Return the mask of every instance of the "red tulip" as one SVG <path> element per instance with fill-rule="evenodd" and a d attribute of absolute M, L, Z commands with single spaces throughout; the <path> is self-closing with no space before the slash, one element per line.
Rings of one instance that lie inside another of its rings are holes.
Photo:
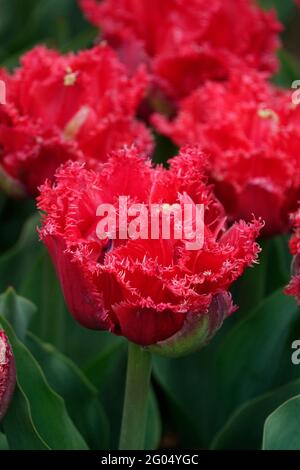
<path fill-rule="evenodd" d="M 198 148 L 184 148 L 178 157 L 170 161 L 170 168 L 166 170 L 160 167 L 152 168 L 150 162 L 143 158 L 136 148 L 128 148 L 114 154 L 98 174 L 76 163 L 69 164 L 57 171 L 55 184 L 46 183 L 41 189 L 38 206 L 46 213 L 40 234 L 53 259 L 70 312 L 85 327 L 113 332 L 143 346 L 155 345 L 160 348 L 168 339 L 173 344 L 174 338 L 179 337 L 180 351 L 186 352 L 196 346 L 203 345 L 216 331 L 226 317 L 234 310 L 228 290 L 231 285 L 243 272 L 245 268 L 255 262 L 259 248 L 255 241 L 261 226 L 260 222 L 254 221 L 249 225 L 242 221 L 227 229 L 226 218 L 222 207 L 212 194 L 211 186 L 207 186 L 204 174 L 206 162 Z M 188 249 L 184 235 L 179 239 L 172 234 L 169 238 L 163 237 L 161 229 L 156 240 L 148 232 L 144 239 L 123 239 L 119 230 L 117 237 L 108 236 L 100 240 L 97 235 L 98 218 L 96 214 L 100 204 L 112 204 L 120 219 L 119 196 L 126 196 L 127 201 L 141 204 L 148 209 L 154 204 L 161 204 L 166 211 L 174 202 L 181 206 L 188 201 L 192 208 L 189 224 L 195 225 L 197 205 L 204 204 L 204 242 L 200 249 Z M 187 335 L 188 339 L 183 346 L 182 341 Z M 176 354 L 172 345 L 171 353 Z M 191 341 L 192 334 L 196 341 Z"/>
<path fill-rule="evenodd" d="M 154 82 L 164 90 L 171 97 L 177 99 L 188 95 L 201 83 L 208 79 L 222 80 L 228 77 L 231 70 L 245 65 L 258 70 L 271 73 L 277 69 L 278 64 L 276 53 L 279 43 L 278 35 L 282 28 L 276 17 L 275 11 L 265 12 L 251 0 L 213 0 L 209 2 L 201 0 L 106 0 L 99 2 L 95 0 L 80 0 L 80 4 L 88 19 L 99 28 L 109 42 L 118 52 L 120 57 L 132 72 L 140 62 L 148 65 L 154 77 Z"/>
<path fill-rule="evenodd" d="M 108 152 L 133 142 L 150 153 L 152 146 L 152 136 L 143 124 L 135 119 L 136 110 L 145 93 L 148 82 L 147 75 L 142 67 L 130 78 L 112 50 L 103 44 L 92 49 L 75 54 L 62 55 L 55 51 L 41 47 L 37 47 L 23 56 L 21 60 L 21 67 L 10 77 L 4 70 L 0 75 L 6 84 L 7 92 L 7 105 L 0 108 L 0 142 L 2 150 L 0 157 L 1 172 L 7 189 L 16 194 L 16 187 L 21 192 L 36 195 L 38 186 L 44 182 L 46 178 L 52 178 L 59 165 L 69 160 L 86 161 L 92 167 L 99 161 L 105 161 Z"/>
<path fill-rule="evenodd" d="M 178 115 L 172 122 L 160 115 L 155 115 L 152 119 L 159 131 L 171 137 L 177 145 L 198 144 L 211 156 L 209 175 L 214 183 L 217 196 L 224 206 L 231 221 L 242 219 L 249 221 L 254 216 L 265 220 L 264 235 L 268 236 L 288 231 L 289 225 L 288 214 L 295 209 L 300 193 L 300 108 L 293 104 L 291 92 L 279 89 L 269 84 L 262 75 L 248 71 L 248 74 L 235 74 L 228 83 L 220 84 L 209 82 L 182 102 Z"/>
<path fill-rule="evenodd" d="M 9 343 L 6 335 L 4 331 L 0 330 L 0 422 L 5 414 L 7 410 L 11 400 L 14 391 L 16 380 L 16 372 L 15 363 L 11 347 Z"/>

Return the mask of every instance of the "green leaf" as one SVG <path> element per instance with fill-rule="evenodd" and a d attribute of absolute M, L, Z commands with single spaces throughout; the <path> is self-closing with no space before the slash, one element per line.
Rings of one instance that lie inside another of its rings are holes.
<path fill-rule="evenodd" d="M 69 332 L 65 336 L 65 352 L 67 356 L 72 358 L 73 361 L 83 367 L 90 363 L 96 357 L 111 348 L 117 347 L 124 342 L 123 338 L 114 335 L 109 332 L 104 331 L 88 330 L 75 321 L 73 317 L 68 313 L 66 317 L 66 322 L 65 331 Z M 81 344 L 81 347 L 77 346 Z"/>
<path fill-rule="evenodd" d="M 260 240 L 259 244 L 260 244 L 262 250 L 259 256 L 259 264 L 252 267 L 247 268 L 242 277 L 233 285 L 232 292 L 235 303 L 238 305 L 239 309 L 238 318 L 241 319 L 246 314 L 252 311 L 255 306 L 262 301 L 266 294 L 267 272 L 268 271 L 270 247 L 270 241 Z M 255 290 L 251 289 L 254 284 L 255 286 Z M 248 293 L 252 291 L 250 296 Z"/>
<path fill-rule="evenodd" d="M 0 216 L 4 215 L 2 214 L 5 207 L 5 205 L 7 201 L 7 196 L 2 192 L 0 192 Z"/>
<path fill-rule="evenodd" d="M 35 336 L 29 333 L 27 339 L 27 345 L 32 353 L 39 363 L 43 370 L 50 385 L 64 400 L 68 411 L 73 421 L 91 448 L 95 450 L 105 449 L 108 444 L 109 427 L 107 418 L 98 397 L 98 391 L 79 368 L 69 359 L 63 355 L 50 344 L 43 343 Z"/>
<path fill-rule="evenodd" d="M 293 339 L 299 337 L 300 331 L 296 302 L 279 291 L 266 299 L 251 313 L 239 320 L 239 311 L 226 321 L 218 334 L 206 348 L 196 354 L 173 361 L 157 356 L 154 361 L 155 376 L 167 399 L 168 410 L 176 426 L 182 445 L 209 448 L 213 438 L 239 406 L 253 398 L 294 379 L 297 374 L 297 369 L 291 362 L 291 346 Z"/>
<path fill-rule="evenodd" d="M 13 350 L 16 363 L 17 373 L 17 383 L 19 388 L 27 400 L 33 425 L 43 440 L 49 448 L 57 450 L 83 450 L 87 449 L 87 445 L 68 415 L 63 399 L 51 389 L 39 365 L 24 344 L 19 341 L 6 319 L 0 316 L 0 322 L 8 337 Z M 11 427 L 5 427 L 5 433 L 9 442 L 13 439 Z M 16 442 L 14 448 L 18 448 L 18 443 Z M 8 415 L 10 415 L 10 409 Z"/>
<path fill-rule="evenodd" d="M 179 435 L 182 446 L 192 446 L 204 448 L 208 447 L 213 436 L 219 428 L 217 416 L 217 409 L 220 404 L 216 371 L 216 354 L 218 344 L 222 335 L 218 334 L 210 344 L 202 350 L 189 356 L 179 358 L 175 360 L 156 356 L 154 358 L 154 377 L 163 391 L 165 396 L 165 400 L 168 406 L 168 411 Z M 224 325 L 224 331 L 228 328 Z"/>
<path fill-rule="evenodd" d="M 98 35 L 98 31 L 87 22 L 79 8 L 78 2 L 71 0 L 44 0 L 40 3 L 35 0 L 27 0 L 26 3 L 22 0 L 10 0 L 1 2 L 0 39 L 0 44 L 5 44 L 5 48 L 0 46 L 0 61 L 11 66 L 16 66 L 18 62 L 18 56 L 26 50 L 30 49 L 38 43 L 46 43 L 48 46 L 68 50 L 72 49 L 72 40 L 82 33 L 88 34 L 88 32 L 93 31 L 92 40 Z M 86 41 L 81 43 L 81 47 L 87 47 L 93 43 L 90 37 L 91 32 Z"/>
<path fill-rule="evenodd" d="M 23 341 L 25 337 L 28 326 L 33 316 L 36 312 L 36 308 L 34 304 L 22 297 L 16 295 L 15 291 L 10 287 L 4 294 L 0 295 L 0 315 L 7 319 L 12 326 L 15 332 L 19 339 Z"/>
<path fill-rule="evenodd" d="M 295 9 L 295 1 L 293 0 L 258 0 L 261 5 L 261 6 L 267 9 L 274 8 L 277 10 L 279 17 L 280 20 L 285 23 L 290 19 Z"/>
<path fill-rule="evenodd" d="M 31 200 L 16 200 L 6 197 L 2 193 L 2 197 L 0 202 L 1 214 L 1 226 L 0 249 L 0 256 L 9 250 L 16 244 L 20 236 L 20 234 L 29 218 L 34 214 L 36 214 L 35 203 Z"/>
<path fill-rule="evenodd" d="M 300 434 L 299 430 L 300 422 L 300 394 L 290 399 L 277 408 L 267 419 L 265 423 L 263 441 L 263 450 L 300 450 Z"/>
<path fill-rule="evenodd" d="M 228 417 L 236 407 L 248 400 L 268 391 L 272 388 L 281 385 L 285 375 L 287 379 L 291 380 L 291 370 L 292 366 L 290 355 L 291 336 L 299 327 L 299 318 L 296 304 L 293 299 L 287 296 L 280 290 L 270 296 L 256 308 L 256 310 L 243 319 L 226 337 L 218 352 L 217 364 L 219 389 L 219 394 L 222 398 L 222 412 L 224 419 Z"/>
<path fill-rule="evenodd" d="M 32 264 L 42 248 L 42 244 L 38 242 L 37 227 L 39 220 L 39 216 L 36 214 L 29 218 L 24 227 L 17 243 L 14 247 L 0 256 L 0 291 L 4 291 L 8 287 L 12 286 L 18 290 L 26 277 L 30 269 Z"/>
<path fill-rule="evenodd" d="M 38 312 L 30 329 L 39 336 L 43 340 L 49 342 L 64 351 L 66 338 L 65 331 L 65 325 L 68 315 L 63 296 L 52 262 L 46 248 L 42 245 L 39 251 L 25 277 L 20 289 L 21 294 L 32 301 L 38 307 Z"/>
<path fill-rule="evenodd" d="M 0 431 L 0 451 L 7 450 L 9 450 L 8 442 L 7 441 L 6 436 L 2 433 Z"/>
<path fill-rule="evenodd" d="M 8 412 L 5 416 L 3 423 L 3 425 L 10 450 L 49 450 L 50 448 L 46 443 L 38 432 L 34 424 L 31 413 L 30 405 L 26 397 L 21 388 L 17 386 L 11 403 Z"/>
<path fill-rule="evenodd" d="M 158 448 L 161 440 L 162 426 L 159 408 L 157 400 L 152 388 L 151 387 L 150 393 L 150 397 L 148 409 L 147 424 L 146 428 L 145 445 L 145 450 L 154 450 Z"/>
<path fill-rule="evenodd" d="M 279 288 L 284 288 L 288 283 L 290 279 L 290 273 L 291 269 L 292 257 L 289 250 L 289 236 L 285 235 L 275 237 L 268 241 L 269 247 L 267 272 L 266 275 L 266 294 L 269 295 Z M 274 269 L 275 265 L 277 267 Z"/>
<path fill-rule="evenodd" d="M 283 402 L 300 393 L 300 380 L 298 379 L 255 399 L 248 402 L 239 408 L 230 418 L 225 425 L 216 436 L 210 448 L 219 450 L 240 449 L 261 449 L 263 433 L 264 423 L 270 413 Z"/>
<path fill-rule="evenodd" d="M 268 240 L 260 240 L 259 243 L 262 250 L 259 256 L 259 264 L 246 270 L 242 277 L 235 282 L 232 289 L 233 298 L 239 308 L 237 318 L 239 320 L 252 311 L 268 296 L 280 288 L 284 288 L 288 283 L 290 278 L 290 269 L 292 258 L 288 246 L 288 236 L 278 236 Z"/>

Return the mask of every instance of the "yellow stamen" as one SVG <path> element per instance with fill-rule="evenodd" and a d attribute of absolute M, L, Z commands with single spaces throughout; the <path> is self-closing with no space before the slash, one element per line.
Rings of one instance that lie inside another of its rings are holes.
<path fill-rule="evenodd" d="M 278 115 L 274 110 L 267 108 L 263 109 L 259 109 L 258 112 L 258 116 L 263 119 L 272 119 L 277 123 L 279 123 L 280 120 Z"/>
<path fill-rule="evenodd" d="M 164 203 L 162 206 L 163 213 L 164 212 L 169 212 L 171 209 L 171 205 L 167 203 Z"/>
<path fill-rule="evenodd" d="M 76 82 L 77 76 L 77 72 L 73 72 L 71 68 L 69 66 L 66 70 L 66 74 L 64 77 L 64 85 L 67 86 L 73 86 Z"/>

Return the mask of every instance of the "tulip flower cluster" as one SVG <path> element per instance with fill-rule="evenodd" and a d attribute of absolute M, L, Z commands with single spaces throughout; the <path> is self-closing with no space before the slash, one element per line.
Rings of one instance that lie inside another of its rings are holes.
<path fill-rule="evenodd" d="M 13 71 L 0 69 L 0 79 L 5 88 L 5 103 L 0 105 L 0 188 L 14 198 L 35 198 L 43 219 L 38 234 L 51 255 L 70 313 L 84 328 L 106 330 L 142 347 L 144 351 L 173 357 L 187 354 L 207 344 L 228 317 L 237 309 L 231 296 L 231 287 L 247 269 L 259 261 L 259 236 L 266 238 L 288 233 L 294 224 L 295 230 L 290 246 L 294 258 L 292 279 L 285 292 L 300 299 L 300 107 L 293 103 L 291 93 L 272 84 L 271 77 L 278 69 L 279 34 L 283 29 L 273 10 L 263 10 L 254 0 L 102 0 L 78 0 L 84 14 L 102 33 L 90 49 L 64 54 L 40 44 L 20 57 L 20 65 Z M 146 216 L 135 237 L 125 237 L 120 228 L 99 235 L 100 207 L 112 207 L 116 218 L 121 219 L 120 197 Z M 13 356 L 6 335 L 0 330 L 0 421 L 6 411 L 14 389 L 15 371 Z M 157 133 L 163 135 L 179 148 L 178 155 L 169 160 L 163 156 L 164 165 L 155 165 L 151 159 L 155 151 Z M 203 243 L 189 250 L 187 241 L 194 242 L 183 229 L 179 237 L 174 234 L 179 225 L 172 208 L 183 210 L 187 204 L 190 208 L 188 227 Z M 169 221 L 171 230 L 168 237 L 160 224 L 154 235 L 148 228 L 152 206 L 160 208 Z M 132 418 L 125 415 L 124 430 Z M 201 230 L 197 224 L 203 215 Z"/>

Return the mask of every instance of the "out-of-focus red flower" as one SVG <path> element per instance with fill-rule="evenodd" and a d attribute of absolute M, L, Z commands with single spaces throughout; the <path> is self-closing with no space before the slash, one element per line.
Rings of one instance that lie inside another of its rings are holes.
<path fill-rule="evenodd" d="M 135 70 L 136 66 L 142 62 L 148 64 L 156 82 L 171 98 L 177 99 L 186 96 L 207 79 L 222 80 L 228 77 L 231 70 L 247 65 L 251 68 L 270 73 L 274 72 L 277 67 L 276 51 L 279 45 L 278 35 L 282 28 L 276 17 L 275 11 L 264 12 L 253 0 L 189 0 L 106 0 L 99 2 L 95 0 L 80 0 L 80 4 L 88 19 L 99 27 L 110 44 L 117 49 L 119 55 L 131 71 Z"/>
<path fill-rule="evenodd" d="M 215 185 L 217 196 L 223 204 L 231 220 L 242 218 L 249 221 L 254 215 L 265 220 L 264 235 L 272 235 L 287 231 L 289 226 L 288 214 L 294 210 L 300 195 L 300 107 L 293 103 L 291 93 L 272 86 L 258 73 L 234 75 L 226 84 L 209 82 L 183 101 L 178 115 L 172 122 L 160 115 L 154 115 L 153 121 L 160 132 L 169 136 L 179 145 L 190 144 L 198 144 L 211 156 L 210 175 Z"/>
<path fill-rule="evenodd" d="M 0 422 L 5 414 L 7 410 L 11 400 L 14 391 L 16 380 L 16 372 L 15 363 L 11 347 L 9 343 L 6 335 L 3 330 L 0 330 Z"/>
<path fill-rule="evenodd" d="M 137 148 L 129 148 L 113 154 L 99 174 L 85 168 L 78 163 L 69 163 L 57 172 L 55 185 L 48 183 L 42 187 L 38 207 L 46 213 L 40 234 L 53 259 L 70 312 L 84 327 L 111 331 L 141 345 L 156 345 L 159 349 L 166 340 L 171 350 L 183 341 L 188 331 L 193 330 L 199 345 L 207 341 L 214 333 L 233 309 L 228 288 L 243 272 L 245 268 L 255 262 L 259 248 L 255 241 L 262 224 L 256 220 L 250 224 L 240 221 L 227 230 L 224 210 L 213 194 L 204 177 L 205 163 L 204 157 L 197 148 L 184 148 L 178 157 L 172 159 L 168 170 L 161 167 L 152 168 L 150 162 L 142 158 Z M 97 239 L 96 228 L 100 218 L 95 215 L 100 204 L 113 204 L 118 212 L 118 196 L 127 196 L 128 203 L 155 204 L 161 204 L 167 209 L 172 203 L 190 203 L 193 209 L 191 223 L 194 224 L 196 204 L 204 204 L 205 212 L 204 244 L 202 249 L 190 250 L 186 248 L 184 237 L 177 239 L 171 235 L 170 239 L 163 239 L 161 230 L 158 239 L 143 239 Z M 186 346 L 180 346 L 181 351 L 186 351 Z"/>
<path fill-rule="evenodd" d="M 75 54 L 61 55 L 57 52 L 39 46 L 21 58 L 21 67 L 11 76 L 2 74 L 8 91 L 7 105 L 0 108 L 0 138 L 1 150 L 0 161 L 3 173 L 14 180 L 9 182 L 14 189 L 18 185 L 31 195 L 35 195 L 38 187 L 47 178 L 51 178 L 59 165 L 69 160 L 86 160 L 91 167 L 99 161 L 105 161 L 108 152 L 133 143 L 150 152 L 152 147 L 152 139 L 150 133 L 143 124 L 135 119 L 136 110 L 144 95 L 148 82 L 148 78 L 143 66 L 130 79 L 125 69 L 110 48 L 102 44 L 92 49 Z"/>
<path fill-rule="evenodd" d="M 292 222 L 294 226 L 294 233 L 290 241 L 290 250 L 293 256 L 294 256 L 292 266 L 292 278 L 288 286 L 285 291 L 289 295 L 295 296 L 300 306 L 300 209 L 292 216 Z"/>

